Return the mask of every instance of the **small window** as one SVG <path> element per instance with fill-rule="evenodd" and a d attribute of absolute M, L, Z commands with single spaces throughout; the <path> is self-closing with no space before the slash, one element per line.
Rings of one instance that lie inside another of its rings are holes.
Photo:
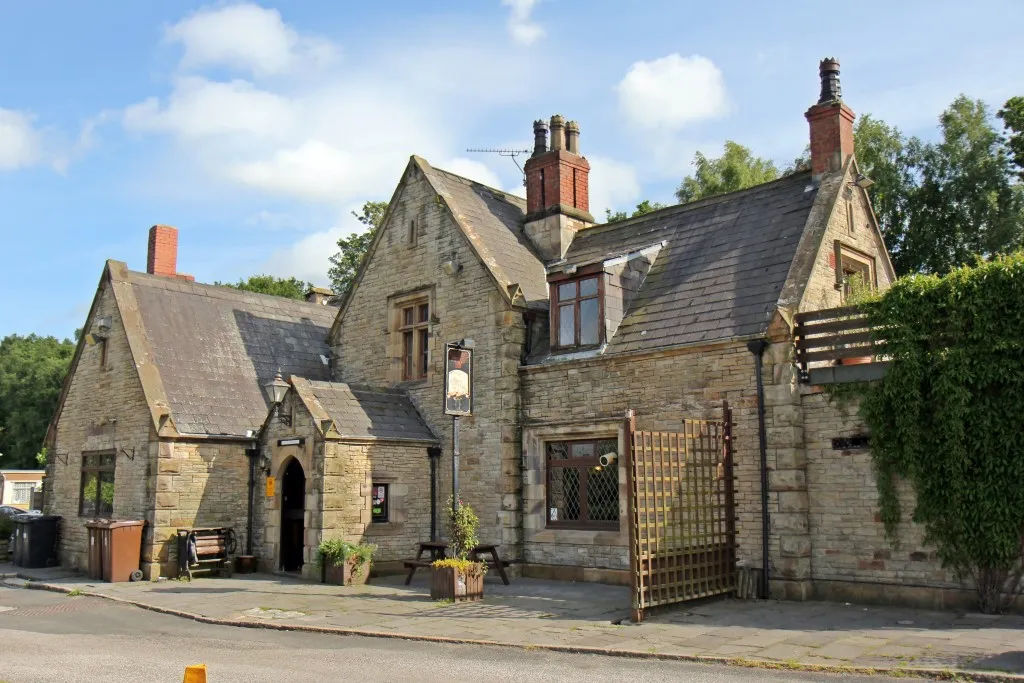
<path fill-rule="evenodd" d="M 112 450 L 103 452 L 84 453 L 82 457 L 80 499 L 80 510 L 79 515 L 85 517 L 111 517 L 113 513 L 115 478 L 116 455 Z"/>
<path fill-rule="evenodd" d="M 389 520 L 389 484 L 373 484 L 371 507 L 372 517 L 371 519 L 372 523 L 387 523 Z"/>
<path fill-rule="evenodd" d="M 15 482 L 12 486 L 12 503 L 15 505 L 27 505 L 31 503 L 31 498 L 32 494 L 35 489 L 35 485 L 30 482 Z"/>
<path fill-rule="evenodd" d="M 402 341 L 402 380 L 408 380 L 421 379 L 426 377 L 429 369 L 429 340 L 430 309 L 428 302 L 417 302 L 410 304 L 405 304 L 400 308 L 399 323 L 399 331 Z"/>
<path fill-rule="evenodd" d="M 547 488 L 547 526 L 552 527 L 587 529 L 617 529 L 619 518 L 619 482 L 617 465 L 603 467 L 600 463 L 601 455 L 616 453 L 618 445 L 617 438 L 597 440 L 546 442 Z"/>
<path fill-rule="evenodd" d="M 407 244 L 410 246 L 415 246 L 417 243 L 417 228 L 415 219 L 408 222 L 407 235 Z"/>
<path fill-rule="evenodd" d="M 573 281 L 558 283 L 554 288 L 556 304 L 553 308 L 555 320 L 553 327 L 556 332 L 555 346 L 561 348 L 598 346 L 602 339 L 602 318 L 600 298 L 600 283 L 598 275 Z"/>
<path fill-rule="evenodd" d="M 108 370 L 108 339 L 104 339 L 99 342 L 100 352 L 100 366 L 101 370 Z"/>

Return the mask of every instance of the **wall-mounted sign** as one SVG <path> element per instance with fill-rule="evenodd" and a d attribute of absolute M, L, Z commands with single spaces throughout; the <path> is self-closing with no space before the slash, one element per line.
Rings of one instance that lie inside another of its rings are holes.
<path fill-rule="evenodd" d="M 449 415 L 469 416 L 472 411 L 472 350 L 447 343 L 446 348 L 445 375 L 445 394 L 444 413 Z"/>
<path fill-rule="evenodd" d="M 303 445 L 304 441 L 304 438 L 290 438 L 286 439 L 279 439 L 277 443 L 278 446 L 292 446 Z"/>
<path fill-rule="evenodd" d="M 275 497 L 275 491 L 276 479 L 272 476 L 268 476 L 266 480 L 266 497 Z"/>

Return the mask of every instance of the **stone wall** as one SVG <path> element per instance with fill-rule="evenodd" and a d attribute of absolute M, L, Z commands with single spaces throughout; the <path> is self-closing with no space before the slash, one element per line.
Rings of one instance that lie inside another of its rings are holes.
<path fill-rule="evenodd" d="M 525 484 L 525 554 L 532 573 L 553 573 L 543 567 L 581 567 L 624 571 L 628 566 L 624 471 L 620 472 L 620 527 L 618 533 L 555 529 L 546 527 L 544 442 L 555 438 L 624 437 L 621 430 L 626 409 L 634 409 L 638 430 L 680 431 L 683 418 L 722 419 L 722 401 L 728 400 L 734 412 L 734 446 L 738 550 L 740 559 L 760 565 L 761 543 L 761 496 L 754 356 L 743 343 L 736 342 L 698 348 L 686 348 L 649 354 L 559 362 L 523 368 Z M 764 382 L 778 388 L 767 396 L 766 425 L 768 429 L 770 468 L 786 471 L 794 470 L 799 457 L 795 445 L 800 436 L 799 415 L 786 400 L 796 390 L 792 365 L 784 362 L 790 350 L 783 344 L 772 346 L 765 355 Z M 770 495 L 773 523 L 788 522 L 786 515 L 802 506 L 806 493 L 792 500 L 790 486 Z M 771 551 L 781 570 L 800 577 L 799 567 L 784 567 L 776 532 Z M 615 572 L 592 573 L 614 581 Z"/>
<path fill-rule="evenodd" d="M 807 388 L 802 397 L 803 416 L 808 463 L 807 469 L 812 543 L 811 565 L 815 596 L 825 599 L 898 602 L 932 608 L 969 604 L 973 596 L 962 590 L 952 573 L 941 567 L 934 548 L 923 544 L 923 528 L 909 521 L 914 504 L 913 492 L 905 481 L 898 483 L 904 520 L 898 527 L 899 548 L 895 548 L 886 538 L 880 517 L 874 471 L 869 449 L 833 449 L 832 438 L 868 435 L 868 430 L 858 415 L 856 401 L 842 402 L 832 399 L 819 388 Z"/>
<path fill-rule="evenodd" d="M 439 502 L 443 506 L 451 489 L 452 418 L 442 414 L 444 343 L 468 337 L 474 339 L 474 416 L 461 419 L 461 458 L 460 479 L 462 499 L 478 512 L 481 522 L 479 536 L 482 542 L 501 544 L 503 553 L 513 557 L 520 555 L 520 503 L 519 362 L 526 333 L 522 314 L 512 309 L 435 192 L 415 165 L 411 165 L 401 190 L 392 202 L 391 214 L 333 338 L 336 380 L 380 386 L 398 386 L 407 390 L 427 423 L 442 442 L 443 453 L 439 468 Z M 401 342 L 388 313 L 394 298 L 420 291 L 430 300 L 429 370 L 425 379 L 401 382 Z M 444 274 L 440 264 L 450 259 L 462 265 L 462 270 L 451 277 Z M 415 219 L 418 238 L 413 247 L 406 240 L 408 222 Z"/>
<path fill-rule="evenodd" d="M 247 443 L 205 440 L 201 441 L 161 441 L 156 462 L 155 510 L 151 544 L 143 549 L 143 561 L 151 578 L 158 569 L 161 576 L 173 577 L 178 575 L 176 529 L 199 527 L 227 527 L 234 530 L 237 544 L 236 554 L 244 553 L 247 524 L 248 459 L 245 453 Z"/>
<path fill-rule="evenodd" d="M 45 512 L 62 516 L 59 555 L 62 566 L 85 569 L 88 558 L 88 537 L 84 525 L 87 519 L 79 516 L 82 454 L 93 451 L 116 451 L 113 517 L 122 520 L 145 520 L 152 523 L 153 463 L 155 459 L 155 445 L 151 417 L 130 350 L 124 328 L 109 282 L 103 280 L 93 316 L 86 324 L 86 330 L 98 318 L 111 317 L 111 327 L 103 364 L 104 344 L 83 345 L 58 422 L 47 466 Z"/>

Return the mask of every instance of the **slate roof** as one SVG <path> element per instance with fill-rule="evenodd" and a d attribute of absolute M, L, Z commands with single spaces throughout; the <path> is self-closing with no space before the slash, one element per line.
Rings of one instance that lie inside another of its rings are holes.
<path fill-rule="evenodd" d="M 534 250 L 522 227 L 526 209 L 526 200 L 431 166 L 425 160 L 415 157 L 428 180 L 438 193 L 443 196 L 475 249 L 502 287 L 518 283 L 528 308 L 547 309 L 548 291 L 543 263 Z"/>
<path fill-rule="evenodd" d="M 436 442 L 436 437 L 422 419 L 408 396 L 401 391 L 355 386 L 340 382 L 320 381 L 309 381 L 302 386 L 308 386 L 314 399 L 334 423 L 335 427 L 342 437 L 371 438 L 390 440 L 414 440 Z M 306 400 L 305 391 L 300 391 L 300 395 Z"/>
<path fill-rule="evenodd" d="M 671 207 L 633 219 L 594 227 L 578 232 L 566 255 L 567 263 L 582 265 L 665 242 L 614 336 L 609 340 L 605 353 L 642 350 L 672 345 L 706 342 L 763 333 L 777 304 L 818 190 L 812 187 L 810 173 L 798 173 L 776 181 L 684 205 Z"/>
<path fill-rule="evenodd" d="M 270 410 L 263 388 L 279 368 L 284 376 L 296 375 L 316 380 L 330 378 L 330 370 L 319 357 L 329 354 L 328 336 L 337 308 L 130 271 L 129 279 L 176 427 L 180 433 L 243 436 L 247 430 L 259 430 Z"/>

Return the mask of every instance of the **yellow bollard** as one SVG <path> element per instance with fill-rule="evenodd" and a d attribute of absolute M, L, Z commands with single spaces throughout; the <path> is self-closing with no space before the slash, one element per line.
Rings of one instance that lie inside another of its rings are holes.
<path fill-rule="evenodd" d="M 207 670 L 205 664 L 200 664 L 198 665 L 191 665 L 186 667 L 183 683 L 207 683 Z"/>

